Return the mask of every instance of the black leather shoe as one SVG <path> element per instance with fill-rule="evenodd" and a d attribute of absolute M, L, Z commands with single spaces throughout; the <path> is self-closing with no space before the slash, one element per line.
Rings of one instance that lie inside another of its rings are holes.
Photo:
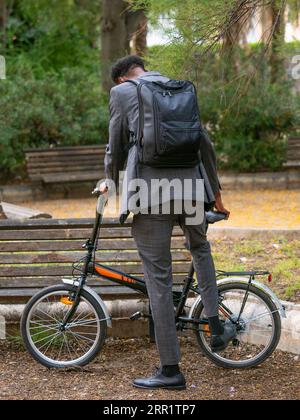
<path fill-rule="evenodd" d="M 157 369 L 157 371 L 155 375 L 151 377 L 147 378 L 141 378 L 133 380 L 133 386 L 138 388 L 151 389 L 165 389 L 178 390 L 182 390 L 186 389 L 186 382 L 184 376 L 181 372 L 171 377 L 166 376 L 161 373 L 161 369 Z"/>
<path fill-rule="evenodd" d="M 224 331 L 222 335 L 212 335 L 211 337 L 211 341 L 210 343 L 212 352 L 219 352 L 225 350 L 229 344 L 231 340 L 235 339 L 237 334 L 236 330 L 236 326 L 230 321 L 226 321 L 224 325 Z"/>

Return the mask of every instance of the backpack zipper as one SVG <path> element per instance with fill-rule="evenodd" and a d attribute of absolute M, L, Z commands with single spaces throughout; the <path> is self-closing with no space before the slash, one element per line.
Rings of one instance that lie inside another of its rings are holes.
<path fill-rule="evenodd" d="M 139 144 L 142 148 L 142 142 L 143 132 L 142 128 L 144 125 L 144 109 L 141 92 L 142 87 L 143 83 L 139 83 L 139 84 L 137 87 L 137 92 L 139 107 L 139 119 L 138 136 L 138 140 Z"/>
<path fill-rule="evenodd" d="M 153 97 L 153 101 L 154 119 L 154 125 L 155 131 L 154 129 L 155 139 L 155 148 L 157 155 L 158 153 L 158 146 L 157 146 L 159 134 L 159 111 L 155 95 L 155 93 L 154 93 Z"/>

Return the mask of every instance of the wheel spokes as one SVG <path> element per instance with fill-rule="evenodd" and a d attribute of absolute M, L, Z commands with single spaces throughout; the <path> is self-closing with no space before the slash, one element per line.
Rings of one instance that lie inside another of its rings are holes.
<path fill-rule="evenodd" d="M 224 351 L 214 354 L 219 360 L 230 361 L 239 364 L 259 357 L 266 351 L 274 335 L 274 330 L 273 313 L 265 302 L 250 290 L 245 300 L 245 290 L 232 289 L 227 291 L 222 292 L 222 301 L 220 306 L 226 308 L 226 312 L 221 309 L 219 317 L 228 323 L 230 319 L 236 322 L 237 330 L 237 336 L 228 346 Z M 210 352 L 210 347 L 209 336 L 202 331 L 203 342 Z M 203 319 L 207 316 L 202 312 Z M 242 314 L 240 320 L 239 319 L 239 314 Z"/>
<path fill-rule="evenodd" d="M 70 364 L 75 363 L 85 357 L 88 353 L 92 351 L 99 338 L 101 321 L 94 307 L 86 299 L 82 298 L 75 314 L 68 324 L 62 329 L 62 324 L 66 311 L 66 306 L 61 298 L 67 295 L 66 291 L 56 292 L 44 297 L 34 305 L 28 318 L 27 325 L 28 336 L 32 344 L 41 357 L 45 358 L 55 364 Z"/>

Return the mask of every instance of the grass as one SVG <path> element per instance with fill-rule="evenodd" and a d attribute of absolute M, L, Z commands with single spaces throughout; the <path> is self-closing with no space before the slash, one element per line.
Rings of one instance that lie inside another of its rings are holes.
<path fill-rule="evenodd" d="M 287 239 L 279 237 L 275 237 L 271 240 L 258 240 L 244 239 L 235 241 L 226 239 L 211 241 L 212 249 L 216 267 L 218 269 L 230 271 L 257 269 L 270 271 L 273 276 L 271 287 L 279 298 L 296 302 L 300 302 L 300 240 L 296 240 L 288 241 Z M 269 285 L 266 277 L 259 277 L 259 281 Z"/>
<path fill-rule="evenodd" d="M 264 252 L 265 246 L 261 241 L 256 240 L 253 240 L 249 241 L 243 242 L 235 244 L 235 252 L 239 253 L 242 255 L 247 256 L 258 255 Z"/>

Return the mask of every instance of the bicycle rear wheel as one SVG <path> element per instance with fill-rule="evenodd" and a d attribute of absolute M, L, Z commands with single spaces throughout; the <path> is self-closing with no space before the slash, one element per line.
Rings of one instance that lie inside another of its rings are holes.
<path fill-rule="evenodd" d="M 281 320 L 276 306 L 267 294 L 251 284 L 249 294 L 238 325 L 237 326 L 237 337 L 228 346 L 225 350 L 218 353 L 212 353 L 210 346 L 210 332 L 202 330 L 200 325 L 195 333 L 200 348 L 209 359 L 219 366 L 226 368 L 247 368 L 255 366 L 262 363 L 273 353 L 277 346 L 281 335 Z M 220 310 L 220 320 L 229 322 L 227 317 L 223 314 L 229 310 L 232 313 L 231 318 L 236 321 L 241 310 L 244 299 L 248 286 L 237 282 L 225 285 L 219 286 L 219 295 L 221 299 Z M 202 301 L 201 301 L 194 311 L 193 318 L 201 320 L 207 319 Z"/>
<path fill-rule="evenodd" d="M 83 366 L 91 362 L 101 349 L 104 343 L 107 332 L 107 324 L 104 312 L 98 302 L 88 293 L 83 289 L 81 293 L 79 306 L 72 318 L 66 326 L 64 330 L 61 330 L 61 324 L 65 316 L 70 309 L 72 303 L 69 299 L 70 292 L 74 291 L 74 287 L 62 284 L 43 289 L 33 297 L 26 306 L 21 319 L 21 332 L 26 348 L 35 360 L 47 367 L 52 368 L 63 368 L 77 366 Z"/>

